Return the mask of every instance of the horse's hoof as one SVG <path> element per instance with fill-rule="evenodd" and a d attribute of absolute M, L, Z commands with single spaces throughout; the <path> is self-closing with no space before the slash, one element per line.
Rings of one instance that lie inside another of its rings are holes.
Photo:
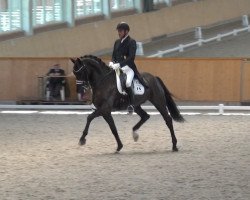
<path fill-rule="evenodd" d="M 119 144 L 121 145 L 118 145 L 116 152 L 118 152 L 123 148 L 123 144 Z"/>
<path fill-rule="evenodd" d="M 81 146 L 86 144 L 86 139 L 84 138 L 85 139 L 80 139 L 78 144 Z"/>
<path fill-rule="evenodd" d="M 172 150 L 174 152 L 178 152 L 178 148 L 177 147 L 173 147 Z"/>
<path fill-rule="evenodd" d="M 133 131 L 132 135 L 133 135 L 134 142 L 137 142 L 139 138 L 139 134 L 134 131 Z"/>

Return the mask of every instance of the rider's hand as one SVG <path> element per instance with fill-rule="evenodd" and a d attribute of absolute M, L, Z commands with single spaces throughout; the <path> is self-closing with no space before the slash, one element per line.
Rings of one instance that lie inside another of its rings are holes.
<path fill-rule="evenodd" d="M 115 70 L 119 68 L 120 68 L 120 64 L 118 63 L 116 63 L 112 65 L 112 68 Z"/>
<path fill-rule="evenodd" d="M 109 65 L 108 66 L 112 68 L 112 66 L 115 64 L 113 62 L 109 62 Z"/>

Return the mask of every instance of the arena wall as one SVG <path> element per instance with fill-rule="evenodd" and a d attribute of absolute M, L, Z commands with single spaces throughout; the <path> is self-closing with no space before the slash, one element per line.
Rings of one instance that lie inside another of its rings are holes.
<path fill-rule="evenodd" d="M 152 38 L 184 31 L 189 30 L 197 26 L 209 26 L 238 18 L 239 20 L 241 16 L 250 14 L 250 0 L 203 0 L 205 1 L 192 2 L 164 8 L 157 11 L 146 13 L 130 15 L 84 24 L 71 28 L 63 28 L 55 30 L 37 33 L 31 36 L 13 39 L 0 42 L 0 55 L 3 57 L 63 57 L 78 56 L 88 54 L 102 50 L 111 49 L 114 41 L 117 36 L 115 29 L 117 23 L 121 21 L 127 21 L 131 27 L 131 35 L 138 41 L 150 41 Z M 54 26 L 50 24 L 51 30 Z"/>
<path fill-rule="evenodd" d="M 162 58 L 137 58 L 136 61 L 138 68 L 140 72 L 148 72 L 160 77 L 164 82 L 172 93 L 180 100 L 185 101 L 208 101 L 233 102 L 250 101 L 250 63 L 242 59 L 213 59 L 203 58 L 184 59 Z M 75 83 L 75 79 L 72 73 L 72 69 L 73 65 L 69 59 L 65 57 L 61 58 L 0 58 L 0 77 L 1 81 L 0 88 L 0 101 L 15 101 L 27 99 L 37 99 L 41 98 L 41 86 L 38 77 L 44 76 L 52 65 L 59 63 L 65 71 L 67 75 L 67 80 L 70 86 L 70 100 L 76 100 Z M 109 58 L 104 58 L 104 61 L 108 62 Z"/>
<path fill-rule="evenodd" d="M 188 101 L 217 101 L 240 102 L 240 88 L 241 76 L 240 78 L 241 70 L 241 59 L 213 59 L 206 58 L 202 59 L 156 59 L 138 60 L 138 66 L 142 66 L 141 70 L 149 72 L 153 74 L 162 78 L 172 92 L 178 99 Z"/>
<path fill-rule="evenodd" d="M 245 60 L 242 62 L 241 71 L 241 101 L 244 102 L 250 102 L 250 60 Z"/>

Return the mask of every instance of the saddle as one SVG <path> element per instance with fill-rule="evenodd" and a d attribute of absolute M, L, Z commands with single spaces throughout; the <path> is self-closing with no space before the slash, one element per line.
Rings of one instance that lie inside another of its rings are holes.
<path fill-rule="evenodd" d="M 115 70 L 116 74 L 116 78 L 117 88 L 120 94 L 127 95 L 126 88 L 126 81 L 127 77 L 125 73 L 123 73 L 120 69 L 116 69 L 118 70 Z M 132 83 L 132 90 L 135 96 L 136 95 L 143 95 L 145 91 L 145 86 L 144 88 L 145 83 L 144 79 L 144 85 L 140 82 L 138 77 L 134 76 Z"/>

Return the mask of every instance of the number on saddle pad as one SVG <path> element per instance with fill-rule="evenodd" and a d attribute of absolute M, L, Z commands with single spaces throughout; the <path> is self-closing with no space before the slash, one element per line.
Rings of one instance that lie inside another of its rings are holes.
<path fill-rule="evenodd" d="M 137 95 L 143 95 L 145 90 L 144 86 L 140 83 L 138 79 L 134 78 L 133 81 L 133 86 L 134 94 Z"/>

